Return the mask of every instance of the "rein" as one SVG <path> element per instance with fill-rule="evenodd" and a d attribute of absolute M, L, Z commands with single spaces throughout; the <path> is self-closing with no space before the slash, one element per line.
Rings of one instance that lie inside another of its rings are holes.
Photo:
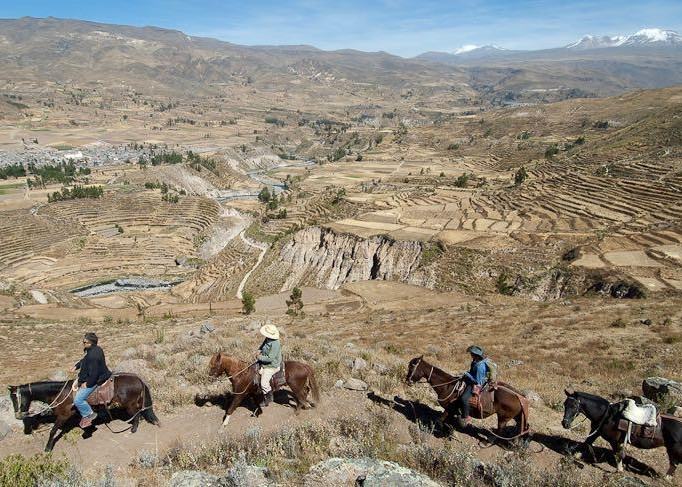
<path fill-rule="evenodd" d="M 258 363 L 258 361 L 251 362 L 248 366 L 236 373 L 230 376 L 226 377 L 231 380 L 244 372 L 249 369 L 254 365 Z M 245 393 L 250 389 L 252 384 L 250 382 L 243 391 L 239 392 L 232 392 L 233 395 L 240 395 Z M 222 366 L 222 361 L 221 364 Z"/>
<path fill-rule="evenodd" d="M 40 415 L 45 412 L 52 409 L 57 407 L 64 403 L 68 398 L 69 394 L 65 395 L 59 402 L 56 402 L 64 391 L 69 381 L 67 379 L 62 387 L 62 388 L 50 404 L 44 407 L 38 411 L 33 413 L 27 413 L 22 419 L 34 417 Z M 16 394 L 17 396 L 19 409 L 21 409 L 21 396 L 19 391 L 17 390 Z M 33 400 L 32 397 L 31 382 L 28 385 L 29 394 L 31 395 L 31 400 Z"/>
<path fill-rule="evenodd" d="M 605 421 L 608 415 L 610 407 L 614 404 L 609 402 L 608 406 L 607 406 L 605 411 L 601 418 L 597 427 L 591 432 L 588 435 L 584 441 L 586 441 L 594 435 L 599 432 Z M 573 429 L 581 424 L 586 420 L 589 419 L 583 411 L 583 414 L 585 417 L 581 422 L 574 426 L 569 429 Z M 579 408 L 582 406 L 580 399 L 573 398 L 578 402 Z M 578 412 L 580 413 L 580 408 Z"/>

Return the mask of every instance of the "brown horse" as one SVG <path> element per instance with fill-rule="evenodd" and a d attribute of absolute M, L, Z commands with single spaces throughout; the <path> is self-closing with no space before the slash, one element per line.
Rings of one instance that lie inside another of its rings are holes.
<path fill-rule="evenodd" d="M 259 381 L 258 364 L 254 363 L 250 364 L 218 352 L 211 357 L 209 365 L 209 375 L 216 377 L 224 374 L 228 376 L 232 384 L 233 396 L 232 401 L 226 412 L 223 424 L 223 428 L 229 423 L 230 417 L 242 401 L 247 398 L 262 398 L 262 392 Z M 300 362 L 290 361 L 284 361 L 286 383 L 293 393 L 296 403 L 296 414 L 302 407 L 306 409 L 313 407 L 319 400 L 319 391 L 313 370 L 309 365 Z M 308 401 L 307 396 L 310 391 L 313 401 Z M 257 405 L 261 401 L 256 401 Z"/>
<path fill-rule="evenodd" d="M 453 376 L 425 361 L 422 356 L 411 359 L 408 366 L 406 382 L 412 384 L 424 379 L 432 386 L 438 397 L 438 401 L 444 411 L 440 418 L 440 422 L 445 423 L 449 416 L 453 416 L 456 409 L 456 402 L 461 394 L 461 381 L 460 377 Z M 529 434 L 527 423 L 527 403 L 520 393 L 507 384 L 497 383 L 492 406 L 492 410 L 483 413 L 476 417 L 483 419 L 497 413 L 497 433 L 501 431 L 511 419 L 514 419 L 518 427 L 518 433 L 510 438 L 501 437 L 494 433 L 492 434 L 502 439 L 514 439 Z"/>
<path fill-rule="evenodd" d="M 71 388 L 73 381 L 37 382 L 16 386 L 8 386 L 16 418 L 24 421 L 24 432 L 30 435 L 31 429 L 26 421 L 31 417 L 29 410 L 32 400 L 44 402 L 55 417 L 54 425 L 51 429 L 45 451 L 50 452 L 70 419 L 79 414 L 73 405 L 73 394 Z M 123 410 L 131 417 L 131 432 L 137 432 L 141 415 L 150 423 L 161 426 L 153 410 L 151 394 L 146 384 L 137 375 L 124 373 L 116 375 L 114 383 L 114 396 L 110 405 Z M 104 406 L 94 406 L 94 410 L 101 410 Z M 60 435 L 55 434 L 61 429 Z"/>
<path fill-rule="evenodd" d="M 591 447 L 592 443 L 600 436 L 609 442 L 613 450 L 618 472 L 623 472 L 623 460 L 625 456 L 624 446 L 626 433 L 618 427 L 624 405 L 620 403 L 613 404 L 603 398 L 588 393 L 569 390 L 565 390 L 566 398 L 564 405 L 564 417 L 562 423 L 563 427 L 568 429 L 579 414 L 584 414 L 589 420 L 591 433 L 584 441 L 582 446 Z M 642 449 L 650 449 L 665 446 L 669 460 L 669 468 L 666 475 L 673 478 L 678 464 L 682 463 L 682 420 L 666 414 L 660 414 L 660 423 L 652 438 L 633 435 L 630 442 L 633 446 Z"/>

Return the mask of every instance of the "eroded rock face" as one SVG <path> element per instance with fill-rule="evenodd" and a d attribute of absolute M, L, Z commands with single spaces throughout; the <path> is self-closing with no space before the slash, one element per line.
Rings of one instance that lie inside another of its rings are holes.
<path fill-rule="evenodd" d="M 395 241 L 382 236 L 371 237 L 366 239 L 348 234 L 338 234 L 329 229 L 318 227 L 310 227 L 295 233 L 292 239 L 280 251 L 279 262 L 287 264 L 291 269 L 282 290 L 290 289 L 295 286 L 303 284 L 337 290 L 343 283 L 367 280 L 396 280 L 421 285 L 425 284 L 425 279 L 417 271 L 422 253 L 422 243 L 414 241 Z"/>

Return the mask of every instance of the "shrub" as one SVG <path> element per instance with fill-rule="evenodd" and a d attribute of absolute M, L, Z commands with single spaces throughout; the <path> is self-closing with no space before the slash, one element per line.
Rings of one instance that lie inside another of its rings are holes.
<path fill-rule="evenodd" d="M 524 166 L 522 166 L 515 174 L 514 181 L 517 186 L 523 183 L 527 178 L 528 177 L 527 172 Z"/>
<path fill-rule="evenodd" d="M 546 149 L 545 154 L 545 158 L 550 159 L 554 156 L 559 153 L 559 149 L 557 145 L 556 144 L 552 144 Z"/>
<path fill-rule="evenodd" d="M 242 297 L 242 310 L 244 314 L 252 314 L 255 310 L 255 298 L 252 293 L 248 291 L 244 291 Z"/>
<path fill-rule="evenodd" d="M 457 143 L 452 143 L 448 145 L 447 150 L 455 150 L 459 149 L 459 144 Z"/>
<path fill-rule="evenodd" d="M 454 183 L 456 187 L 463 188 L 467 186 L 468 185 L 469 177 L 470 176 L 465 173 L 464 173 L 458 177 Z"/>
<path fill-rule="evenodd" d="M 69 465 L 66 460 L 55 461 L 51 455 L 40 454 L 27 458 L 19 454 L 12 454 L 0 460 L 0 485 L 18 487 L 32 487 L 55 480 L 62 479 L 66 476 Z"/>

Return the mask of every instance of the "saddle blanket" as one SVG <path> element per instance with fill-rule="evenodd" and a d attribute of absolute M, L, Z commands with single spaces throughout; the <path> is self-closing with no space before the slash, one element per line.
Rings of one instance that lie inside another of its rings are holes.
<path fill-rule="evenodd" d="M 625 399 L 626 406 L 622 414 L 623 418 L 637 425 L 652 426 L 657 426 L 657 420 L 658 412 L 655 406 L 651 404 L 642 405 L 640 406 L 636 404 L 634 400 L 630 399 Z"/>

